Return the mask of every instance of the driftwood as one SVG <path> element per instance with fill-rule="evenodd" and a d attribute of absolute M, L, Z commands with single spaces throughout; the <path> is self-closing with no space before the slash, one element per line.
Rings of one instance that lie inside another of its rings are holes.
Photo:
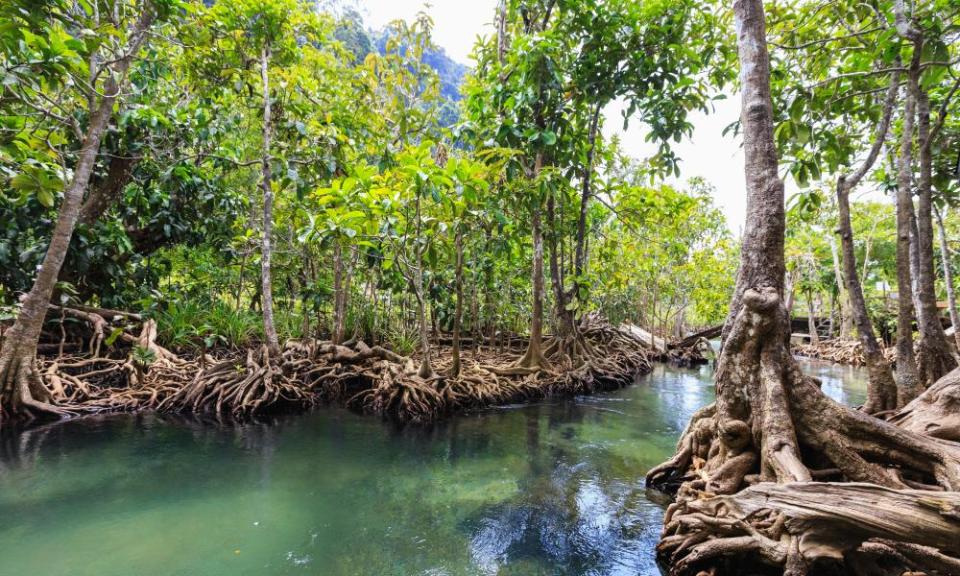
<path fill-rule="evenodd" d="M 635 325 L 628 323 L 623 323 L 620 328 L 624 331 L 631 333 L 646 347 L 654 354 L 654 359 L 682 366 L 689 366 L 706 363 L 704 351 L 711 348 L 707 337 L 700 334 L 710 335 L 714 332 L 712 328 L 690 336 L 676 343 L 669 343 L 663 338 L 657 336 Z"/>

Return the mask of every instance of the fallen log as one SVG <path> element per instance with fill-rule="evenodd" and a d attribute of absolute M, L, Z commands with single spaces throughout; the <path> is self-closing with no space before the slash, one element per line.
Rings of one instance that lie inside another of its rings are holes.
<path fill-rule="evenodd" d="M 693 345 L 703 339 L 712 340 L 721 336 L 723 325 L 717 325 L 699 331 L 687 336 L 679 341 L 669 343 L 668 347 L 672 349 L 675 348 L 685 348 Z"/>
<path fill-rule="evenodd" d="M 682 366 L 691 366 L 706 363 L 706 359 L 702 348 L 710 346 L 705 337 L 700 337 L 695 339 L 691 336 L 676 344 L 669 343 L 663 338 L 657 336 L 635 325 L 629 323 L 625 323 L 619 328 L 634 337 L 653 354 L 653 359 L 671 363 Z M 708 329 L 707 334 L 711 333 Z"/>

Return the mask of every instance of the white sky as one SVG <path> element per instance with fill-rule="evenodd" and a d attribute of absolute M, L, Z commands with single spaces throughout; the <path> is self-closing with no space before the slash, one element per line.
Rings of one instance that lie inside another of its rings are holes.
<path fill-rule="evenodd" d="M 738 141 L 731 136 L 721 137 L 722 129 L 739 117 L 740 101 L 736 95 L 716 103 L 716 111 L 711 115 L 693 114 L 690 121 L 695 125 L 694 137 L 674 146 L 681 159 L 681 182 L 695 176 L 702 177 L 715 187 L 714 202 L 726 215 L 729 227 L 736 235 L 741 231 L 744 223 L 746 202 L 743 157 Z M 451 58 L 470 66 L 469 54 L 478 35 L 492 34 L 496 0 L 433 0 L 426 10 L 434 20 L 434 42 L 445 49 Z M 426 6 L 422 0 L 355 0 L 369 27 L 377 29 L 394 19 L 411 19 Z M 646 128 L 638 122 L 631 122 L 627 131 L 623 132 L 619 105 L 615 102 L 605 110 L 606 121 L 604 131 L 607 136 L 619 134 L 626 154 L 642 159 L 655 151 L 654 146 L 645 142 Z"/>

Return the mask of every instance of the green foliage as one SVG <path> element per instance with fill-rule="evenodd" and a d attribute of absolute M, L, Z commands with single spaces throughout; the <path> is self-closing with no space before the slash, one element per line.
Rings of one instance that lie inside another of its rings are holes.
<path fill-rule="evenodd" d="M 735 73 L 727 13 L 711 0 L 639 3 L 626 0 L 561 2 L 510 0 L 502 55 L 496 36 L 479 38 L 473 70 L 456 111 L 448 84 L 455 67 L 439 66 L 428 14 L 390 24 L 372 43 L 357 15 L 349 11 L 339 19 L 306 0 L 242 0 L 230 2 L 155 2 L 162 21 L 135 62 L 100 149 L 87 198 L 102 196 L 104 205 L 83 211 L 60 278 L 74 288 L 76 301 L 144 311 L 157 318 L 162 344 L 190 350 L 250 346 L 262 338 L 260 315 L 261 180 L 268 166 L 275 195 L 272 274 L 277 326 L 284 338 L 329 337 L 337 310 L 333 300 L 344 296 L 347 334 L 388 342 L 403 354 L 416 348 L 414 314 L 419 298 L 443 330 L 454 323 L 457 251 L 464 259 L 465 325 L 522 332 L 533 310 L 531 216 L 543 216 L 545 262 L 555 264 L 557 278 L 547 278 L 545 309 L 564 308 L 578 316 L 594 310 L 662 328 L 719 321 L 729 298 L 737 249 L 703 182 L 692 182 L 685 191 L 661 181 L 680 166 L 671 145 L 691 133 L 690 112 L 708 110 Z M 90 106 L 81 79 L 104 83 L 90 63 L 117 53 L 141 2 L 118 0 L 116 16 L 102 17 L 86 2 L 12 0 L 0 6 L 0 298 L 9 303 L 29 288 L 46 249 L 64 185 L 74 168 Z M 645 124 L 658 151 L 645 161 L 625 158 L 604 135 L 601 109 L 618 98 L 627 105 L 624 120 Z M 820 141 L 802 109 L 780 132 L 798 140 Z M 264 102 L 272 104 L 271 125 L 264 126 Z M 264 149 L 263 129 L 272 129 L 270 149 Z M 265 98 L 261 78 L 265 72 L 271 85 Z M 584 180 L 592 183 L 584 202 Z"/>
<path fill-rule="evenodd" d="M 155 362 L 157 358 L 155 352 L 148 348 L 137 345 L 132 349 L 130 357 L 137 367 L 142 370 L 147 368 Z"/>

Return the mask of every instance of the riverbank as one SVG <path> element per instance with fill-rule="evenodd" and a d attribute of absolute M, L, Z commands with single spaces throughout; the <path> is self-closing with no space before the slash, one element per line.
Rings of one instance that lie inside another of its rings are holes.
<path fill-rule="evenodd" d="M 792 352 L 798 356 L 860 367 L 865 365 L 861 343 L 857 340 L 842 340 L 833 339 L 824 340 L 817 344 L 794 343 L 791 347 Z M 896 356 L 896 348 L 892 346 L 884 349 L 884 357 L 892 364 Z"/>
<path fill-rule="evenodd" d="M 109 350 L 102 337 L 91 338 L 91 353 L 83 356 L 57 356 L 43 360 L 41 373 L 50 392 L 49 402 L 59 417 L 118 412 L 195 413 L 240 418 L 268 412 L 301 411 L 322 403 L 336 404 L 355 411 L 405 423 L 423 423 L 461 412 L 552 397 L 577 395 L 617 389 L 633 382 L 637 376 L 649 372 L 657 355 L 635 330 L 616 327 L 593 317 L 578 327 L 584 356 L 576 365 L 568 358 L 554 352 L 558 347 L 549 339 L 545 344 L 549 364 L 539 367 L 525 367 L 520 361 L 524 349 L 516 346 L 463 350 L 459 371 L 454 371 L 451 346 L 433 345 L 430 373 L 423 374 L 420 354 L 407 356 L 354 339 L 339 345 L 317 340 L 287 342 L 279 355 L 271 355 L 266 347 L 224 351 L 217 357 L 206 355 L 193 357 L 177 355 L 157 344 L 155 324 L 146 320 L 138 337 L 122 332 L 117 340 L 127 346 Z"/>

